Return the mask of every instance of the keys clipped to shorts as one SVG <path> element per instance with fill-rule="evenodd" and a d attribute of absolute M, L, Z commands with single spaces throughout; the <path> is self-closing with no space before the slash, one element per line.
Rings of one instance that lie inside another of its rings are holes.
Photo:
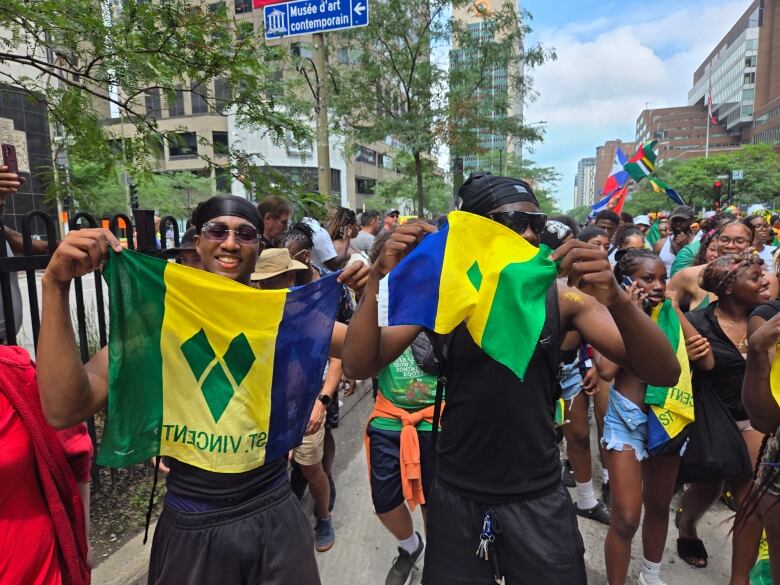
<path fill-rule="evenodd" d="M 494 522 L 492 517 L 489 512 L 485 512 L 479 545 L 475 554 L 480 558 L 486 561 L 492 562 L 495 582 L 498 585 L 505 585 L 505 580 L 500 571 L 495 544 L 495 537 Z"/>

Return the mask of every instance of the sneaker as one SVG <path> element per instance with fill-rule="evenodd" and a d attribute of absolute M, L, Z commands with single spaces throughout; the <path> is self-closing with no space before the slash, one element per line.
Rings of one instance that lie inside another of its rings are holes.
<path fill-rule="evenodd" d="M 315 534 L 315 547 L 318 552 L 325 552 L 331 549 L 335 541 L 335 533 L 332 525 L 332 521 L 331 517 L 326 519 L 317 519 L 316 525 L 314 530 Z"/>
<path fill-rule="evenodd" d="M 640 572 L 639 576 L 638 581 L 637 580 L 638 585 L 648 585 L 647 581 L 645 579 L 644 574 Z M 667 585 L 663 582 L 658 582 L 662 585 Z"/>
<path fill-rule="evenodd" d="M 602 501 L 605 505 L 609 506 L 610 504 L 610 493 L 609 482 L 604 482 L 602 485 Z"/>
<path fill-rule="evenodd" d="M 335 484 L 332 477 L 328 474 L 328 478 L 330 486 L 329 506 L 328 509 L 330 513 L 333 510 L 335 502 L 336 496 L 336 489 Z"/>
<path fill-rule="evenodd" d="M 578 507 L 576 509 L 576 514 L 585 518 L 594 520 L 603 524 L 610 525 L 610 512 L 606 505 L 603 502 L 599 501 L 592 509 L 583 510 Z"/>
<path fill-rule="evenodd" d="M 423 540 L 419 533 L 416 533 L 419 540 L 418 548 L 414 552 L 410 554 L 401 548 L 398 548 L 399 555 L 394 560 L 391 568 L 386 577 L 385 585 L 409 585 L 412 575 L 412 570 L 423 551 L 425 545 Z"/>
<path fill-rule="evenodd" d="M 575 481 L 573 469 L 569 460 L 565 460 L 563 464 L 562 471 L 562 481 L 565 487 L 570 488 L 574 488 L 576 484 Z"/>

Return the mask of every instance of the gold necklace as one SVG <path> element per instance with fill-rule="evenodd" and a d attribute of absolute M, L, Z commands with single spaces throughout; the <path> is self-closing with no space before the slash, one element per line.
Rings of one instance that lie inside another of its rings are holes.
<path fill-rule="evenodd" d="M 732 326 L 738 327 L 740 324 L 734 321 L 722 317 L 722 313 L 719 309 L 719 307 L 716 307 L 715 312 L 719 322 L 723 322 Z M 748 350 L 747 337 L 747 332 L 735 345 L 740 352 L 740 353 L 744 353 Z"/>

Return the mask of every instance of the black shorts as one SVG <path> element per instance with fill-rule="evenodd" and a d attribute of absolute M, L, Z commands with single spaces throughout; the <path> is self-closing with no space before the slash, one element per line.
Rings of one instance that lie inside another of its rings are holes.
<path fill-rule="evenodd" d="M 325 423 L 327 428 L 334 429 L 339 428 L 340 412 L 339 394 L 337 391 L 333 396 L 330 404 L 326 410 L 326 419 Z"/>
<path fill-rule="evenodd" d="M 375 512 L 379 514 L 391 511 L 404 502 L 400 468 L 400 431 L 391 431 L 374 428 L 370 424 L 367 431 L 369 437 L 370 479 L 372 498 Z M 426 502 L 430 491 L 431 481 L 430 432 L 418 431 L 423 489 Z"/>
<path fill-rule="evenodd" d="M 288 585 L 292 583 L 304 585 L 321 585 L 314 554 L 313 531 L 298 501 L 292 493 L 287 482 L 277 489 L 236 506 L 205 513 L 190 513 L 175 511 L 165 505 L 154 534 L 147 585 Z"/>
<path fill-rule="evenodd" d="M 497 525 L 495 545 L 500 570 L 507 583 L 514 585 L 534 585 L 545 584 L 586 585 L 587 581 L 584 559 L 584 546 L 577 524 L 575 511 L 567 490 L 561 485 L 551 493 L 536 499 L 508 504 L 481 504 L 462 497 L 447 488 L 438 479 L 433 485 L 428 506 L 427 533 L 428 537 L 422 582 L 426 585 L 469 585 L 481 583 L 493 583 L 493 564 L 476 556 L 485 512 L 489 509 Z"/>

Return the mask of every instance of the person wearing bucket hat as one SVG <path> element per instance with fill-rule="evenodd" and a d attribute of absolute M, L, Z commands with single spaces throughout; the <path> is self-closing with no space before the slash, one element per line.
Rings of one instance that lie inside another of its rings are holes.
<path fill-rule="evenodd" d="M 183 234 L 178 247 L 168 248 L 162 251 L 162 256 L 167 259 L 172 259 L 177 260 L 182 264 L 189 267 L 201 269 L 202 265 L 200 257 L 196 249 L 194 239 L 196 232 L 193 226 Z"/>
<path fill-rule="evenodd" d="M 289 288 L 295 285 L 296 271 L 308 270 L 307 265 L 292 258 L 289 251 L 285 248 L 271 248 L 265 250 L 260 254 L 256 263 L 255 270 L 251 275 L 250 281 L 263 289 L 272 289 Z"/>
<path fill-rule="evenodd" d="M 653 251 L 662 259 L 667 269 L 667 274 L 671 273 L 671 268 L 677 254 L 681 249 L 693 241 L 694 235 L 691 226 L 693 222 L 694 213 L 692 207 L 684 205 L 675 208 L 669 218 L 669 222 L 671 231 L 668 236 L 655 243 Z"/>

